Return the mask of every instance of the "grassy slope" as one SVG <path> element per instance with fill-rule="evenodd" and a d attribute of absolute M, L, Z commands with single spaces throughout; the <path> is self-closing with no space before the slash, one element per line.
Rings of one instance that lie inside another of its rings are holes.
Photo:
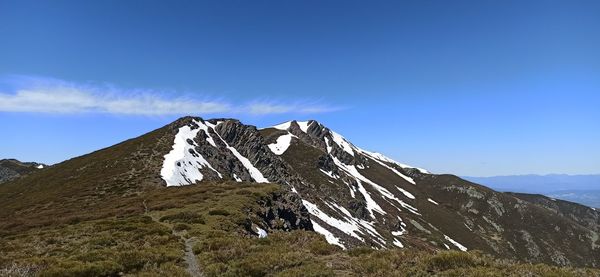
<path fill-rule="evenodd" d="M 161 164 L 156 162 L 170 149 L 173 137 L 167 126 L 140 137 L 79 157 L 75 158 L 33 173 L 24 178 L 2 184 L 0 188 L 0 202 L 3 206 L 0 210 L 0 230 L 25 230 L 31 227 L 69 223 L 85 220 L 103 218 L 109 216 L 136 214 L 143 210 L 139 196 L 141 192 L 158 188 L 163 185 L 159 175 Z"/>
<path fill-rule="evenodd" d="M 476 252 L 469 253 L 453 252 L 428 253 L 409 250 L 389 250 L 377 251 L 361 248 L 345 251 L 329 244 L 320 236 L 312 232 L 300 231 L 271 233 L 267 238 L 260 239 L 247 231 L 247 226 L 257 220 L 255 214 L 259 209 L 257 201 L 277 191 L 278 187 L 274 185 L 207 184 L 175 188 L 167 188 L 146 192 L 141 196 L 148 210 L 122 217 L 113 216 L 70 224 L 65 224 L 31 228 L 24 232 L 3 233 L 0 243 L 0 250 L 3 254 L 0 260 L 0 275 L 19 270 L 37 272 L 43 276 L 101 276 L 120 274 L 146 276 L 187 276 L 186 265 L 183 259 L 183 242 L 174 234 L 173 229 L 184 237 L 194 237 L 194 251 L 205 276 L 449 276 L 544 276 L 600 276 L 600 272 L 586 269 L 559 268 L 543 265 L 516 264 L 506 261 L 499 261 Z"/>

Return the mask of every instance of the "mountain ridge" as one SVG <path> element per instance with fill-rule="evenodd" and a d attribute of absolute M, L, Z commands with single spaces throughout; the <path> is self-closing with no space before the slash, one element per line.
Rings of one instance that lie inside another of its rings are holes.
<path fill-rule="evenodd" d="M 16 159 L 9 158 L 5 159 L 0 159 L 0 183 L 2 183 L 28 174 L 37 170 L 42 169 L 48 166 L 42 163 L 32 162 L 22 162 Z"/>
<path fill-rule="evenodd" d="M 515 234 L 503 234 L 506 223 L 496 222 L 505 218 L 506 204 L 518 207 L 512 209 L 511 213 L 534 218 L 549 217 L 545 206 L 527 210 L 519 205 L 530 206 L 519 198 L 511 198 L 457 178 L 444 175 L 432 175 L 427 171 L 402 164 L 383 156 L 356 147 L 342 136 L 316 121 L 288 121 L 269 128 L 242 127 L 241 121 L 235 121 L 235 126 L 244 128 L 242 136 L 238 135 L 239 130 L 232 130 L 233 125 L 226 122 L 221 125 L 218 120 L 208 120 L 205 127 L 200 126 L 204 131 L 205 141 L 200 141 L 200 156 L 206 149 L 221 148 L 211 143 L 222 139 L 235 148 L 253 164 L 259 172 L 264 170 L 264 180 L 245 175 L 244 181 L 270 181 L 290 186 L 290 190 L 298 194 L 311 214 L 311 220 L 315 230 L 325 236 L 330 243 L 346 248 L 365 244 L 372 247 L 383 248 L 389 247 L 446 248 L 465 250 L 471 247 L 501 255 L 519 255 L 532 261 L 541 259 L 563 265 L 571 263 L 563 252 L 564 247 L 554 248 L 548 253 L 542 254 L 543 250 L 530 253 L 528 249 L 517 249 L 514 243 L 531 245 L 548 244 L 547 238 L 557 235 L 546 232 L 547 239 L 537 242 L 532 237 L 531 227 L 517 222 L 510 222 L 519 227 L 507 233 L 516 232 L 520 238 L 514 239 Z M 443 193 L 449 192 L 467 195 L 460 206 L 450 204 L 454 199 L 444 199 Z M 437 215 L 443 214 L 465 224 L 453 224 Z M 512 238 L 507 244 L 493 240 L 498 235 Z M 483 208 L 474 208 L 475 200 L 487 200 Z M 472 238 L 473 228 L 480 228 L 481 235 Z M 276 166 L 264 166 L 263 161 L 278 161 Z M 440 179 L 451 184 L 440 187 L 436 184 Z M 566 229 L 572 222 L 566 219 L 561 225 Z M 222 166 L 218 164 L 216 171 L 205 168 L 205 172 L 220 171 Z M 273 167 L 281 169 L 277 174 L 269 172 Z M 479 209 L 488 210 L 488 214 L 482 216 Z M 595 243 L 591 242 L 592 251 L 596 251 Z M 202 119 L 195 118 L 200 124 L 205 124 Z M 212 163 L 210 156 L 206 160 L 208 165 Z M 428 190 L 425 196 L 418 190 Z M 587 233 L 578 227 L 576 232 Z M 243 169 L 243 166 L 236 166 L 235 170 Z M 589 234 L 590 239 L 594 239 L 594 234 Z M 229 162 L 237 163 L 232 157 Z"/>
<path fill-rule="evenodd" d="M 184 117 L 142 136 L 55 165 L 50 168 L 0 186 L 0 199 L 6 207 L 0 214 L 0 226 L 10 232 L 47 225 L 115 216 L 121 217 L 143 213 L 144 194 L 174 193 L 178 187 L 193 185 L 201 186 L 220 182 L 229 184 L 276 183 L 285 191 L 281 208 L 271 209 L 254 224 L 269 234 L 278 230 L 295 230 L 304 218 L 311 218 L 304 228 L 322 234 L 329 243 L 348 249 L 364 247 L 383 248 L 410 248 L 427 251 L 456 250 L 479 250 L 499 257 L 552 264 L 596 267 L 600 251 L 597 234 L 600 223 L 598 212 L 583 207 L 583 221 L 576 222 L 568 215 L 579 209 L 566 202 L 558 209 L 534 195 L 532 199 L 497 192 L 483 186 L 446 174 L 438 175 L 394 161 L 382 155 L 361 149 L 317 121 L 290 121 L 271 127 L 259 129 L 234 119 L 204 119 L 197 117 Z M 59 212 L 64 216 L 49 218 Z"/>

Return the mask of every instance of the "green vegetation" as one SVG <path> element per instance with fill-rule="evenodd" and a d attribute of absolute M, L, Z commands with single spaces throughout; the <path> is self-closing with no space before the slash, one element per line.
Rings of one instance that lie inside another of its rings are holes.
<path fill-rule="evenodd" d="M 124 205 L 121 209 L 137 211 L 130 214 L 106 217 L 101 219 L 80 217 L 76 220 L 51 224 L 30 224 L 26 230 L 21 226 L 15 225 L 15 229 L 7 229 L 0 233 L 0 276 L 110 276 L 122 273 L 146 276 L 187 276 L 186 265 L 183 259 L 184 244 L 178 235 L 182 233 L 186 236 L 198 236 L 214 229 L 232 232 L 239 235 L 250 220 L 250 210 L 257 207 L 256 200 L 260 197 L 268 197 L 269 193 L 276 191 L 277 187 L 272 185 L 254 186 L 235 184 L 203 184 L 203 185 L 178 188 L 164 188 L 146 192 L 138 197 L 139 201 L 128 206 Z M 59 216 L 65 211 L 58 205 L 55 210 Z M 53 209 L 47 209 L 45 213 L 51 213 Z M 242 190 L 249 193 L 237 193 Z M 16 223 L 22 219 L 13 219 Z"/>
<path fill-rule="evenodd" d="M 37 229 L 33 229 L 25 233 L 3 236 L 0 245 L 3 254 L 0 258 L 0 264 L 7 268 L 14 264 L 26 267 L 34 267 L 38 269 L 41 276 L 98 276 L 115 275 L 121 272 L 147 272 L 165 270 L 174 274 L 183 272 L 175 265 L 181 263 L 181 243 L 177 237 L 172 235 L 168 227 L 160 225 L 147 216 L 140 215 L 119 219 L 109 219 L 84 222 L 75 224 Z"/>
<path fill-rule="evenodd" d="M 560 268 L 544 265 L 521 264 L 496 259 L 478 252 L 457 252 L 451 251 L 438 253 L 408 250 L 375 250 L 367 248 L 357 248 L 346 251 L 327 243 L 324 238 L 313 232 L 303 231 L 284 232 L 270 231 L 268 237 L 260 239 L 251 231 L 252 224 L 264 224 L 258 214 L 262 208 L 257 204 L 261 198 L 267 198 L 280 189 L 274 185 L 242 184 L 219 184 L 207 183 L 202 185 L 152 190 L 139 195 L 137 203 L 121 208 L 136 211 L 126 215 L 110 216 L 100 219 L 84 219 L 64 223 L 34 227 L 9 229 L 0 234 L 0 276 L 113 276 L 121 274 L 132 276 L 188 276 L 184 259 L 185 246 L 182 237 L 193 238 L 193 250 L 205 276 L 490 276 L 600 276 L 600 271 L 589 269 Z"/>
<path fill-rule="evenodd" d="M 186 211 L 178 213 L 169 215 L 161 217 L 159 221 L 177 222 L 181 222 L 191 224 L 205 224 L 205 220 L 204 219 L 200 214 L 192 212 Z"/>

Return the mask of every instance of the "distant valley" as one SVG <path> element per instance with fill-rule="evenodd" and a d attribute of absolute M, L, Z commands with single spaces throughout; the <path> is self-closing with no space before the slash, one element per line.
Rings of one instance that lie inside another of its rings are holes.
<path fill-rule="evenodd" d="M 561 174 L 535 175 L 514 175 L 486 177 L 473 177 L 463 176 L 463 178 L 476 183 L 482 184 L 499 191 L 542 194 L 552 198 L 560 199 L 578 203 L 595 208 L 600 208 L 600 175 L 571 175 Z"/>

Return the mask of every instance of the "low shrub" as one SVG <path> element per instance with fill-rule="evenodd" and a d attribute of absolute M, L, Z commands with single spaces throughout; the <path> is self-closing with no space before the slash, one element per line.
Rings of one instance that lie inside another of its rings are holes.
<path fill-rule="evenodd" d="M 173 230 L 178 232 L 181 231 L 186 230 L 190 230 L 191 228 L 192 227 L 188 225 L 183 223 L 178 223 L 173 226 Z"/>
<path fill-rule="evenodd" d="M 229 216 L 231 213 L 229 211 L 222 209 L 213 209 L 208 212 L 209 215 L 214 215 Z"/>
<path fill-rule="evenodd" d="M 461 268 L 474 267 L 482 264 L 480 259 L 475 255 L 467 252 L 449 251 L 442 251 L 430 257 L 427 263 L 429 269 L 433 270 L 442 271 L 457 268 Z"/>
<path fill-rule="evenodd" d="M 199 214 L 194 212 L 185 211 L 178 213 L 164 216 L 160 218 L 160 221 L 178 222 L 192 224 L 205 224 L 206 222 L 203 216 Z"/>
<path fill-rule="evenodd" d="M 353 248 L 347 251 L 348 255 L 352 257 L 357 257 L 362 255 L 366 255 L 376 251 L 375 249 L 366 247 L 356 247 L 358 248 Z"/>

